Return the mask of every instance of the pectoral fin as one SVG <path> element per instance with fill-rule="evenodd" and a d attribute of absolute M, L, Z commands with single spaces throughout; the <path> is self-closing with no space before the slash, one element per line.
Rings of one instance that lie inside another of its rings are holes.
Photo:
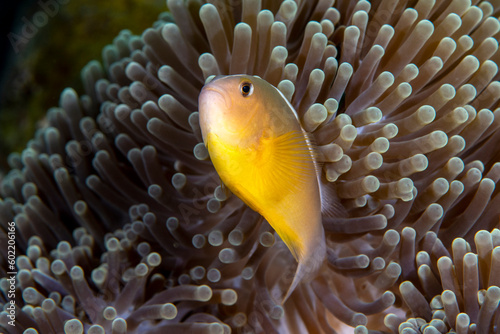
<path fill-rule="evenodd" d="M 261 212 L 277 232 L 298 262 L 296 273 L 283 301 L 287 299 L 301 281 L 311 279 L 317 272 L 324 262 L 326 250 L 324 232 L 321 219 L 321 198 L 316 167 L 310 144 L 302 133 L 292 132 L 274 139 L 272 157 L 272 169 L 268 174 L 271 179 L 267 185 L 269 190 L 269 183 L 273 183 L 281 196 L 279 201 L 273 205 L 268 202 L 266 209 Z"/>

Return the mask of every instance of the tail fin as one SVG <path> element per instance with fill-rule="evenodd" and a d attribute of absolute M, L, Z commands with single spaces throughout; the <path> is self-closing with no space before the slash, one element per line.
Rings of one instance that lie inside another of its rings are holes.
<path fill-rule="evenodd" d="M 326 254 L 326 248 L 325 241 L 324 237 L 322 238 L 318 238 L 317 243 L 317 247 L 313 248 L 311 253 L 304 256 L 299 256 L 297 269 L 295 275 L 291 284 L 282 302 L 283 305 L 293 292 L 299 283 L 303 281 L 306 282 L 311 280 L 315 277 L 319 270 L 323 265 Z"/>

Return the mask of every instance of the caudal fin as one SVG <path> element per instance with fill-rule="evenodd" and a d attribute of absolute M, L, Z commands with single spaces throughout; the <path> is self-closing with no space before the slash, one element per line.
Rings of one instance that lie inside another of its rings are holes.
<path fill-rule="evenodd" d="M 283 305 L 296 288 L 300 282 L 307 282 L 311 280 L 315 277 L 319 270 L 323 265 L 326 254 L 326 247 L 325 243 L 324 238 L 319 239 L 321 240 L 317 240 L 317 247 L 309 254 L 298 259 L 298 264 L 295 275 L 291 284 L 282 302 Z"/>

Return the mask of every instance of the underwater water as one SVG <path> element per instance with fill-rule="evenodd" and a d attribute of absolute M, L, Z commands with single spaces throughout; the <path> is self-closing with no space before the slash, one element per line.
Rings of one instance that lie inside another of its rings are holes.
<path fill-rule="evenodd" d="M 12 151 L 20 152 L 34 135 L 36 129 L 42 127 L 46 111 L 59 103 L 59 93 L 66 87 L 71 86 L 78 90 L 82 89 L 80 70 L 88 62 L 101 57 L 102 48 L 111 41 L 123 29 L 129 29 L 137 34 L 150 25 L 165 8 L 164 1 L 109 1 L 105 3 L 98 1 L 22 0 L 24 1 L 5 1 L 0 4 L 0 10 L 2 21 L 2 42 L 0 58 L 1 69 L 0 76 L 0 133 L 2 137 L 0 144 L 0 170 L 7 171 L 7 155 Z M 135 13 L 133 21 L 128 18 L 129 13 Z"/>

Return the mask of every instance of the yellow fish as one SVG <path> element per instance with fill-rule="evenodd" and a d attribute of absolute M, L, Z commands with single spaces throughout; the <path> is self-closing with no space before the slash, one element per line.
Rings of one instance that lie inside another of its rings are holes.
<path fill-rule="evenodd" d="M 203 87 L 199 97 L 199 107 L 200 123 L 203 138 L 212 162 L 222 181 L 228 188 L 251 208 L 262 215 L 276 231 L 298 262 L 297 272 L 284 299 L 285 301 L 302 279 L 311 277 L 322 264 L 326 252 L 324 232 L 321 216 L 321 195 L 319 175 L 312 144 L 300 124 L 297 113 L 278 89 L 259 77 L 244 75 L 232 75 L 221 77 L 217 77 Z"/>

